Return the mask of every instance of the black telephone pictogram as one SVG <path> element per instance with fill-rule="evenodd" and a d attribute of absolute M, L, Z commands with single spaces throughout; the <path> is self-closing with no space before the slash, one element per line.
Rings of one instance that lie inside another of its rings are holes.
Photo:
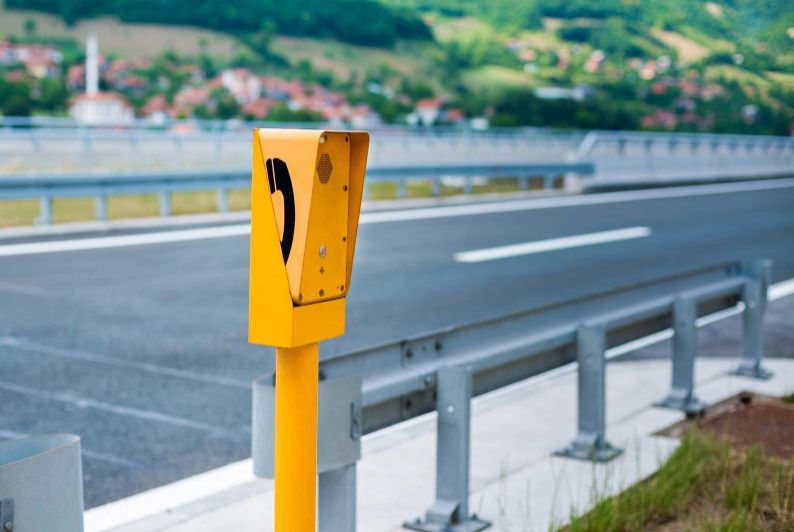
<path fill-rule="evenodd" d="M 281 246 L 284 263 L 286 264 L 290 253 L 294 237 L 295 223 L 295 204 L 294 193 L 290 175 L 286 163 L 278 158 L 268 159 L 266 163 L 271 195 L 275 193 L 277 190 L 282 192 L 284 203 L 284 227 L 283 236 L 281 240 Z"/>

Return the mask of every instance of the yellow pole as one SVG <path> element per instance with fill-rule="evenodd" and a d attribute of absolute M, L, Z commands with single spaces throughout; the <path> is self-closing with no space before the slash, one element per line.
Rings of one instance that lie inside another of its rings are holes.
<path fill-rule="evenodd" d="M 275 532 L 311 532 L 315 530 L 316 514 L 317 419 L 318 393 L 319 347 L 317 342 L 294 348 L 276 348 L 276 385 L 275 484 Z"/>

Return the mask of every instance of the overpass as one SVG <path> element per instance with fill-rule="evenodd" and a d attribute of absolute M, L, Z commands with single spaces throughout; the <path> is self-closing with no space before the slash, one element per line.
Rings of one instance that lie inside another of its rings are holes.
<path fill-rule="evenodd" d="M 794 140 L 790 137 L 668 133 L 592 131 L 562 131 L 538 129 L 497 129 L 480 131 L 454 128 L 417 128 L 383 127 L 373 129 L 369 160 L 370 168 L 393 169 L 439 167 L 553 165 L 577 163 L 593 164 L 594 174 L 583 175 L 573 172 L 538 171 L 535 176 L 580 176 L 569 184 L 569 188 L 588 189 L 665 185 L 738 179 L 784 177 L 794 174 Z M 0 119 L 0 175 L 74 174 L 181 170 L 198 173 L 220 170 L 247 173 L 250 169 L 249 146 L 252 127 L 317 127 L 321 124 L 222 123 L 194 121 L 173 123 L 169 129 L 157 128 L 143 122 L 115 127 L 79 127 L 72 122 L 54 119 Z"/>

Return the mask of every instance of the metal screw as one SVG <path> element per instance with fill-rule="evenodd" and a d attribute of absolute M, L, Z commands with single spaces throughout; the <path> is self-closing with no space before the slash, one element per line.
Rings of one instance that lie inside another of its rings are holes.
<path fill-rule="evenodd" d="M 341 285 L 341 291 L 344 291 L 345 288 L 344 285 Z"/>
<path fill-rule="evenodd" d="M 343 190 L 346 191 L 348 190 L 348 186 L 346 184 L 344 187 L 343 185 Z"/>
<path fill-rule="evenodd" d="M 454 406 L 452 405 L 448 405 L 446 408 L 447 413 L 451 413 L 450 414 L 454 412 Z"/>
<path fill-rule="evenodd" d="M 303 297 L 302 298 L 302 294 L 299 294 L 299 301 L 302 301 Z"/>
<path fill-rule="evenodd" d="M 592 364 L 594 360 L 593 356 L 589 355 L 586 359 L 588 364 Z"/>
<path fill-rule="evenodd" d="M 6 532 L 10 532 L 11 531 L 13 527 L 13 523 L 10 521 L 6 521 L 3 527 Z"/>
<path fill-rule="evenodd" d="M 348 136 L 347 137 L 346 135 L 345 140 L 347 143 L 349 139 L 348 140 Z"/>
<path fill-rule="evenodd" d="M 319 293 L 320 297 L 323 297 L 324 295 L 324 290 L 320 290 Z"/>
<path fill-rule="evenodd" d="M 342 242 L 346 241 L 346 236 L 343 236 L 342 240 L 344 241 Z"/>
<path fill-rule="evenodd" d="M 751 309 L 755 308 L 756 304 L 754 300 L 750 300 L 747 302 L 747 306 Z"/>
<path fill-rule="evenodd" d="M 319 252 L 320 258 L 324 258 L 326 255 L 326 249 L 324 245 L 321 245 L 320 248 Z"/>

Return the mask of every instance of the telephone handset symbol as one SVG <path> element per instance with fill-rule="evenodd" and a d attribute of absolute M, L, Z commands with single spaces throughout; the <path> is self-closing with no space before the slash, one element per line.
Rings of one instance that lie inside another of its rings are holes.
<path fill-rule="evenodd" d="M 282 254 L 285 265 L 290 254 L 294 236 L 295 224 L 295 204 L 293 188 L 288 168 L 285 162 L 277 158 L 272 159 L 268 159 L 266 163 L 271 195 L 277 191 L 281 191 L 283 197 L 284 209 L 284 228 L 281 243 Z"/>

